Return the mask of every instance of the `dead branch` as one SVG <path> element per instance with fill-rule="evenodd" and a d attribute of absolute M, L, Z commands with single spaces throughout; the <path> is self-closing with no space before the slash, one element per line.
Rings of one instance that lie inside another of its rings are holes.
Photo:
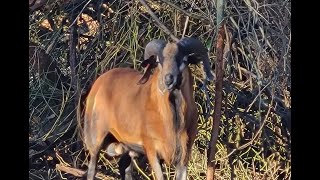
<path fill-rule="evenodd" d="M 72 175 L 76 177 L 83 177 L 86 173 L 85 171 L 75 168 L 71 167 L 68 167 L 60 164 L 56 164 L 56 169 L 67 173 Z M 108 180 L 113 179 L 115 179 L 109 176 L 107 176 L 99 172 L 98 171 L 95 177 L 99 179 L 107 179 L 105 180 L 110 179 Z"/>
<path fill-rule="evenodd" d="M 75 23 L 76 24 L 78 18 L 82 13 L 87 6 L 88 6 L 91 1 L 92 0 L 89 0 L 83 7 L 76 17 L 75 17 L 73 21 L 68 28 L 68 29 L 72 27 Z"/>
<path fill-rule="evenodd" d="M 82 177 L 84 176 L 86 172 L 82 170 L 70 167 L 64 166 L 60 164 L 56 164 L 56 169 L 62 171 L 73 175 L 74 176 L 78 177 Z"/>
<path fill-rule="evenodd" d="M 179 41 L 179 39 L 173 35 L 169 29 L 164 25 L 163 24 L 153 12 L 150 7 L 149 7 L 145 1 L 146 0 L 139 0 L 147 10 L 148 12 L 151 16 L 165 33 L 166 33 L 175 41 Z"/>
<path fill-rule="evenodd" d="M 199 19 L 205 22 L 206 23 L 210 23 L 210 22 L 207 17 L 203 17 L 203 16 L 192 13 L 189 12 L 184 10 L 178 6 L 171 2 L 167 0 L 160 0 L 162 1 L 170 6 L 175 9 L 185 14 L 185 15 L 195 19 Z"/>

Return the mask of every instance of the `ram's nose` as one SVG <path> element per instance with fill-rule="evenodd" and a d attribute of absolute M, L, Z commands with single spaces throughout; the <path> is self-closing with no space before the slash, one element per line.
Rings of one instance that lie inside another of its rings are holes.
<path fill-rule="evenodd" d="M 165 83 L 168 87 L 172 85 L 174 80 L 174 78 L 172 74 L 166 74 L 165 77 Z"/>

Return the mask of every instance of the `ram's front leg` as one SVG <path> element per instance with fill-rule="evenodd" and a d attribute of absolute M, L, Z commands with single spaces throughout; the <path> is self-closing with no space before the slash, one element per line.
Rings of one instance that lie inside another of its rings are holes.
<path fill-rule="evenodd" d="M 148 140 L 148 142 L 144 144 L 146 145 L 145 148 L 146 153 L 149 163 L 150 164 L 153 171 L 155 172 L 156 180 L 164 180 L 164 178 L 160 163 L 160 162 L 157 156 L 157 153 L 153 145 L 152 141 Z"/>

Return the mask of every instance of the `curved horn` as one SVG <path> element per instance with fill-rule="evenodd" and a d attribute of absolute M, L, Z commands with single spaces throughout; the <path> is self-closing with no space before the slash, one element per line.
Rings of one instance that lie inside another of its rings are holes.
<path fill-rule="evenodd" d="M 191 37 L 181 39 L 178 43 L 178 46 L 182 47 L 180 48 L 182 52 L 185 56 L 188 56 L 188 63 L 193 64 L 198 64 L 201 60 L 203 63 L 203 67 L 206 75 L 206 79 L 210 80 L 210 81 L 214 80 L 214 74 L 212 74 L 209 60 L 208 51 L 201 41 L 195 38 Z"/>
<path fill-rule="evenodd" d="M 138 84 L 143 84 L 147 82 L 151 74 L 151 70 L 157 66 L 157 59 L 161 60 L 160 61 L 164 58 L 157 58 L 157 56 L 161 56 L 162 57 L 162 51 L 166 44 L 167 43 L 163 40 L 157 39 L 151 41 L 146 45 L 144 53 L 144 60 L 141 64 L 142 67 L 145 68 L 145 71 L 143 75 L 139 81 L 138 80 Z M 162 62 L 159 63 L 163 64 L 162 63 Z"/>
<path fill-rule="evenodd" d="M 141 64 L 144 68 L 147 62 L 146 61 L 151 58 L 157 59 L 156 56 L 162 56 L 162 51 L 166 44 L 166 41 L 158 39 L 156 39 L 151 41 L 146 45 L 144 53 L 144 62 Z"/>

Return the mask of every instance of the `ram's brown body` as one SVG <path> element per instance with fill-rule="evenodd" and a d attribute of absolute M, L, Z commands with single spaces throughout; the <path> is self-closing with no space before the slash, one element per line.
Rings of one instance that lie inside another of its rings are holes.
<path fill-rule="evenodd" d="M 141 146 L 146 153 L 155 153 L 168 164 L 174 161 L 180 162 L 187 161 L 191 148 L 186 146 L 191 146 L 195 138 L 198 114 L 194 99 L 192 86 L 193 82 L 189 68 L 186 68 L 183 72 L 183 77 L 181 88 L 177 94 L 183 96 L 180 107 L 182 114 L 180 113 L 181 118 L 176 118 L 181 121 L 175 123 L 175 114 L 171 108 L 168 91 L 162 94 L 158 85 L 158 76 L 159 70 L 155 69 L 151 79 L 144 84 L 136 85 L 142 75 L 138 72 L 132 69 L 126 68 L 117 68 L 109 71 L 99 77 L 93 86 L 87 98 L 84 135 L 86 144 L 88 149 L 95 148 L 95 144 L 100 144 L 99 141 L 103 141 L 108 132 L 112 134 L 119 142 Z M 175 159 L 178 152 L 181 152 L 180 160 Z M 181 124 L 180 128 L 177 123 Z"/>

